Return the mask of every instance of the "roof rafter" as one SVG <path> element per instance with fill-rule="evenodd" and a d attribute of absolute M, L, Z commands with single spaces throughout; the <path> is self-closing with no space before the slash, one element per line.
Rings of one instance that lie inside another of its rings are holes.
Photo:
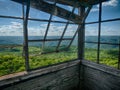
<path fill-rule="evenodd" d="M 78 15 L 74 14 L 70 15 L 72 13 L 69 11 L 64 9 L 57 6 L 56 7 L 54 10 L 54 5 L 47 2 L 54 2 L 54 0 L 30 0 L 31 2 L 31 7 L 33 7 L 34 8 L 50 14 L 52 14 L 61 18 L 67 19 L 68 21 L 68 19 L 73 22 L 76 23 L 81 23 L 81 21 L 83 17 L 81 17 Z M 107 1 L 109 0 L 57 0 L 57 3 L 68 5 L 77 7 L 82 6 L 88 7 L 92 5 L 97 4 L 101 2 Z M 11 0 L 17 2 L 23 4 L 21 3 L 26 3 L 26 0 Z"/>
<path fill-rule="evenodd" d="M 56 6 L 54 10 L 54 5 L 43 1 L 41 0 L 31 0 L 31 7 L 32 7 L 39 10 L 46 12 L 50 14 L 52 14 L 61 18 L 63 18 L 71 21 L 75 23 L 81 23 L 82 17 L 81 17 L 78 15 L 74 14 L 70 15 L 72 13 L 69 11 L 64 9 L 57 6 Z M 23 3 L 22 0 L 21 1 L 19 0 L 11 0 L 19 3 Z"/>
<path fill-rule="evenodd" d="M 78 3 L 76 5 L 76 7 L 84 6 L 87 7 L 91 5 L 99 4 L 101 2 L 110 1 L 108 0 L 57 0 L 57 3 L 63 4 L 67 5 L 74 6 L 74 3 Z M 45 1 L 54 2 L 54 0 L 43 0 Z"/>

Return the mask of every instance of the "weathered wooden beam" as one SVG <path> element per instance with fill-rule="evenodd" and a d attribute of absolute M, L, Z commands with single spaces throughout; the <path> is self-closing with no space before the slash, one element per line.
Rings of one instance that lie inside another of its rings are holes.
<path fill-rule="evenodd" d="M 99 65 L 100 61 L 100 47 L 101 43 L 100 45 L 101 41 L 101 26 L 102 14 L 102 3 L 100 3 L 99 6 L 99 16 L 98 20 L 99 18 L 98 27 L 98 38 L 97 51 L 97 59 L 96 63 L 98 63 Z"/>
<path fill-rule="evenodd" d="M 83 24 L 78 27 L 78 59 L 83 60 L 84 58 L 84 47 L 85 33 L 85 20 L 83 20 Z M 80 16 L 84 16 L 85 11 L 85 7 L 80 7 L 79 10 L 79 14 Z"/>
<path fill-rule="evenodd" d="M 32 7 L 45 12 L 49 13 L 62 18 L 72 21 L 76 23 L 79 23 L 82 19 L 82 17 L 78 17 L 80 16 L 74 14 L 70 15 L 71 13 L 71 12 L 57 6 L 56 6 L 54 10 L 54 5 L 52 4 L 47 3 L 43 1 L 35 0 L 37 1 L 32 0 L 31 3 L 31 5 Z"/>
<path fill-rule="evenodd" d="M 63 18 L 71 21 L 75 23 L 82 23 L 80 22 L 82 19 L 83 18 L 75 14 L 69 15 L 72 13 L 69 11 L 64 9 L 57 6 L 56 7 L 54 10 L 54 5 L 52 4 L 48 4 L 50 3 L 45 2 L 42 0 L 31 0 L 31 7 L 32 7 L 39 10 L 46 12 L 50 14 L 52 14 L 61 18 Z M 22 3 L 22 1 L 16 0 L 11 0 L 19 3 Z M 26 3 L 25 0 L 24 2 Z"/>
<path fill-rule="evenodd" d="M 76 7 L 84 6 L 87 7 L 91 5 L 99 4 L 101 2 L 111 1 L 109 0 L 57 0 L 57 3 L 67 5 L 74 6 L 74 3 L 78 3 L 76 5 Z M 13 1 L 21 3 L 27 1 L 25 0 L 10 0 Z M 39 1 L 50 2 L 54 2 L 56 0 L 40 0 Z M 38 0 L 31 0 L 34 1 L 38 1 Z"/>
<path fill-rule="evenodd" d="M 57 0 L 57 3 L 63 4 L 67 5 L 74 6 L 74 3 L 78 3 L 76 5 L 76 7 L 84 6 L 87 7 L 91 5 L 99 4 L 101 2 L 110 1 L 108 0 Z M 45 1 L 54 2 L 54 0 L 43 0 Z"/>
<path fill-rule="evenodd" d="M 30 8 L 30 0 L 26 0 L 27 4 L 27 6 L 25 12 L 23 12 L 23 30 L 24 34 L 23 32 L 24 36 L 24 51 L 25 63 L 26 71 L 29 71 L 30 68 L 29 63 L 29 56 L 28 43 L 28 20 Z"/>

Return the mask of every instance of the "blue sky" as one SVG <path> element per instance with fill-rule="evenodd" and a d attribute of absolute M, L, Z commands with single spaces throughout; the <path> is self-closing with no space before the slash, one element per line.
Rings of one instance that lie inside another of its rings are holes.
<path fill-rule="evenodd" d="M 23 22 L 22 20 L 8 19 L 0 18 L 0 36 L 22 36 L 23 34 L 23 25 L 22 27 Z M 11 1 L 9 0 L 0 0 L 0 15 L 13 16 L 22 17 L 22 5 L 19 4 Z M 102 20 L 110 19 L 115 18 L 120 18 L 120 0 L 111 0 L 108 2 L 103 3 L 103 9 L 102 16 Z M 29 28 L 29 35 L 32 36 L 43 36 L 45 33 L 46 28 L 47 24 L 46 22 L 41 22 L 29 21 L 28 30 Z M 106 23 L 102 23 L 102 28 L 101 35 L 115 35 L 120 36 L 120 21 L 116 21 L 114 22 Z M 48 36 L 57 35 L 57 36 L 61 35 L 63 30 L 65 26 L 65 24 L 59 24 L 51 23 L 50 29 L 48 33 Z M 49 19 L 49 14 L 39 11 L 35 9 L 31 8 L 30 11 L 30 16 L 28 17 L 32 18 L 45 19 Z M 98 11 L 99 5 L 95 5 L 92 9 L 86 21 L 86 22 L 97 21 L 98 21 Z M 97 35 L 98 33 L 98 24 L 94 24 L 92 25 L 86 25 L 86 35 L 93 36 Z M 69 25 L 67 30 L 65 34 L 67 36 L 73 35 L 73 34 L 76 30 L 77 29 L 77 25 Z M 72 7 L 68 6 L 64 6 L 57 4 L 58 6 L 63 7 L 68 10 L 71 11 L 72 9 Z M 52 20 L 53 20 L 68 21 L 63 19 L 62 19 L 55 16 L 53 16 Z M 75 12 L 77 13 L 77 8 Z"/>
<path fill-rule="evenodd" d="M 102 12 L 102 20 L 112 19 L 116 18 L 120 18 L 120 0 L 111 0 L 108 2 L 103 3 Z M 102 23 L 101 30 L 102 28 L 101 33 L 101 35 L 115 35 L 119 36 L 118 35 L 120 36 L 120 28 L 119 24 L 120 26 L 120 21 L 113 21 L 115 22 Z M 98 17 L 99 13 L 98 14 L 99 6 L 100 5 L 95 5 L 92 9 L 87 18 L 86 22 L 94 21 L 98 21 Z M 95 36 L 93 35 L 98 35 L 98 24 L 94 24 L 92 25 L 86 25 L 86 33 L 87 35 L 91 35 Z"/>

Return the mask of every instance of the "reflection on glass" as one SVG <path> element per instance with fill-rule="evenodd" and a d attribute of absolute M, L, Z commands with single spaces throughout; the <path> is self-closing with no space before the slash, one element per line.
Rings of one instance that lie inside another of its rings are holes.
<path fill-rule="evenodd" d="M 76 31 L 77 31 L 78 25 L 69 24 L 64 35 L 64 38 L 72 38 Z"/>
<path fill-rule="evenodd" d="M 69 40 L 63 40 L 60 45 L 59 48 L 59 50 L 68 50 L 69 49 L 68 46 L 70 42 Z"/>
<path fill-rule="evenodd" d="M 56 50 L 57 44 L 58 46 L 58 41 L 47 41 L 49 42 L 45 42 L 43 50 L 45 53 L 50 52 L 55 52 Z"/>
<path fill-rule="evenodd" d="M 51 23 L 48 31 L 47 38 L 50 39 L 48 38 L 53 38 L 57 39 L 61 37 L 62 34 L 65 27 L 65 24 L 57 23 Z"/>

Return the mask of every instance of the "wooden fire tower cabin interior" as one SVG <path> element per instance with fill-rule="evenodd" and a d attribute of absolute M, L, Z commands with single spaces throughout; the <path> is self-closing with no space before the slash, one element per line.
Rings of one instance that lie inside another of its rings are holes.
<path fill-rule="evenodd" d="M 118 17 L 114 17 L 114 13 L 110 13 L 111 10 L 116 11 L 110 8 L 104 9 L 106 4 L 114 1 L 118 2 L 120 8 L 120 4 L 119 0 L 0 0 L 0 62 L 0 90 L 120 90 L 120 26 L 120 14 Z M 113 25 L 115 30 L 109 29 Z M 114 18 L 108 18 L 104 19 L 104 17 L 113 17 Z M 111 32 L 114 35 L 107 35 Z M 107 16 L 103 13 L 108 13 Z M 110 9 L 107 11 L 105 10 Z"/>

